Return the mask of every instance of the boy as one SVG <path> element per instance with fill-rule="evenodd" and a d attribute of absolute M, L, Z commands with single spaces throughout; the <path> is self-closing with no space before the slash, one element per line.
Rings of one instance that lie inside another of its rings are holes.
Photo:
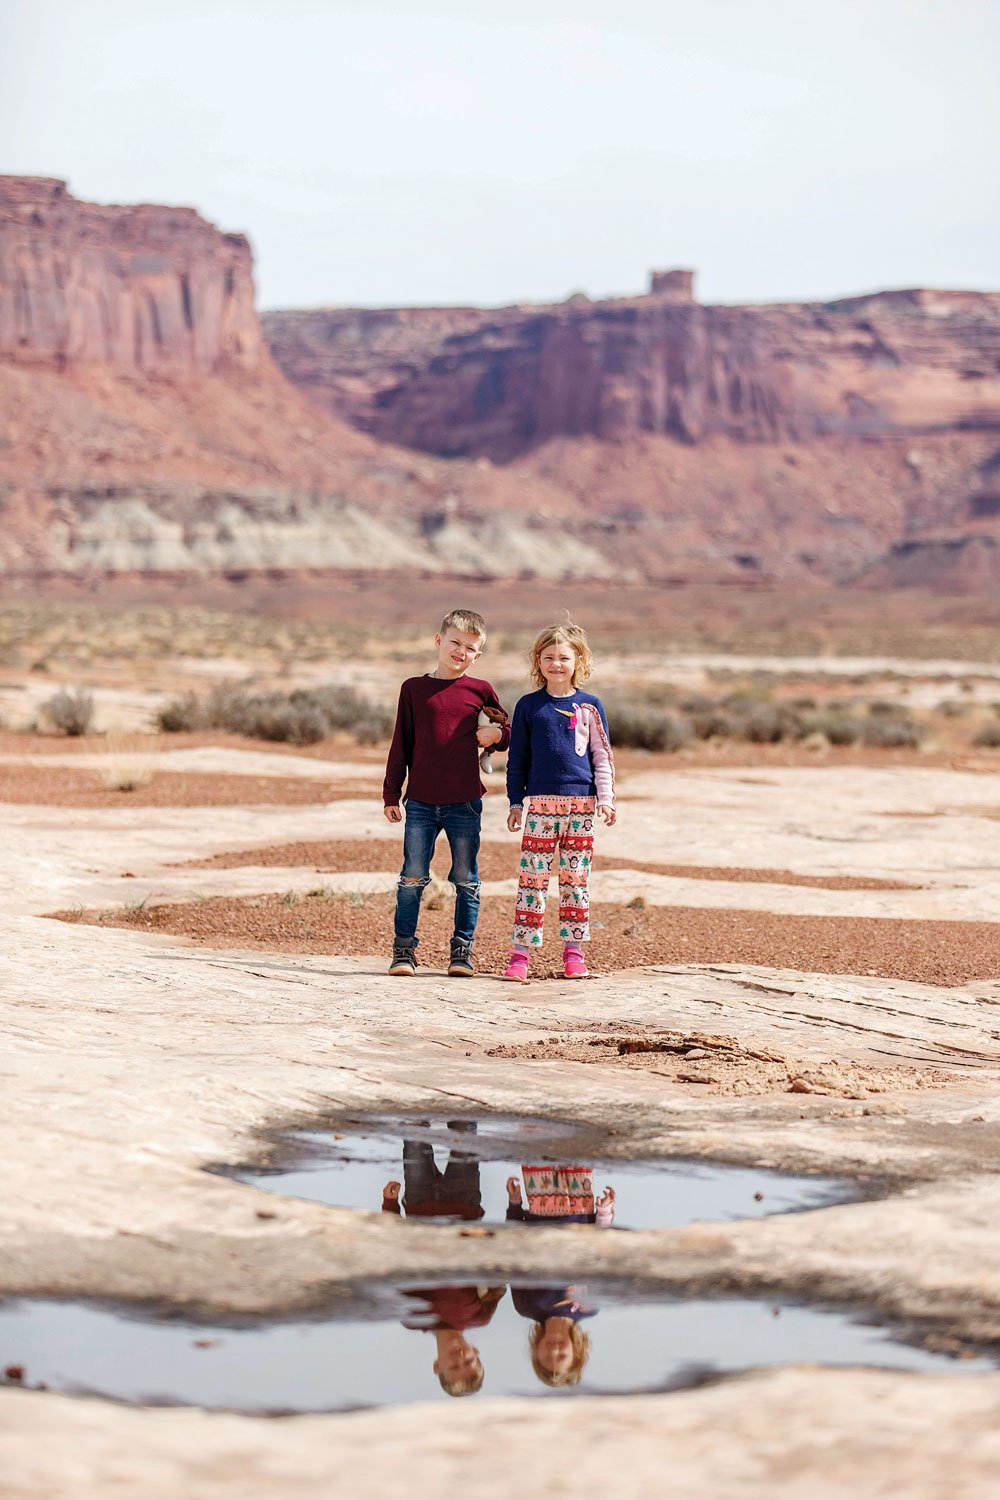
<path fill-rule="evenodd" d="M 481 747 L 506 748 L 510 738 L 507 722 L 478 727 L 479 714 L 486 707 L 503 710 L 490 683 L 467 675 L 485 646 L 486 630 L 482 617 L 473 611 L 453 610 L 445 617 L 434 639 L 439 658 L 433 672 L 403 682 L 383 788 L 384 814 L 391 823 L 402 822 L 401 801 L 404 779 L 406 783 L 403 867 L 398 882 L 390 974 L 412 976 L 416 968 L 417 926 L 422 893 L 430 878 L 430 863 L 439 833 L 446 833 L 453 859 L 448 879 L 456 888 L 455 921 L 447 974 L 457 977 L 473 976 L 472 947 L 481 899 L 477 862 L 480 840 L 483 789 L 478 758 Z"/>

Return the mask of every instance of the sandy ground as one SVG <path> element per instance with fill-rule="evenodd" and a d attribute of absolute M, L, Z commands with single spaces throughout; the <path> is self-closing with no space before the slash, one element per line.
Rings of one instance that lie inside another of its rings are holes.
<path fill-rule="evenodd" d="M 2 809 L 7 893 L 0 917 L 4 1192 L 0 1214 L 0 1293 L 148 1299 L 217 1314 L 319 1308 L 355 1275 L 615 1274 L 640 1276 L 684 1294 L 709 1289 L 824 1299 L 901 1320 L 916 1332 L 1000 1345 L 1000 1287 L 995 1228 L 1000 1212 L 1000 970 L 986 945 L 1000 895 L 993 784 L 984 774 L 925 766 L 632 770 L 622 779 L 622 821 L 604 836 L 608 906 L 634 888 L 649 902 L 627 920 L 673 913 L 682 927 L 719 911 L 769 923 L 771 962 L 703 953 L 701 963 L 670 956 L 581 985 L 557 981 L 511 990 L 486 977 L 461 983 L 429 970 L 410 983 L 385 977 L 383 940 L 370 955 L 252 949 L 238 932 L 197 944 L 152 930 L 48 921 L 50 910 L 172 901 L 282 894 L 317 884 L 316 866 L 184 867 L 230 851 L 358 840 L 387 854 L 370 881 L 392 880 L 399 840 L 371 800 L 350 794 L 332 802 L 317 770 L 244 771 L 239 748 L 222 746 L 211 767 L 169 773 L 240 781 L 244 803 L 64 807 L 9 799 Z M 244 1497 L 324 1494 L 434 1496 L 457 1485 L 484 1497 L 523 1494 L 527 1473 L 537 1494 L 662 1496 L 665 1472 L 677 1493 L 761 1499 L 794 1494 L 993 1497 L 997 1480 L 1000 1374 L 944 1378 L 791 1368 L 667 1396 L 511 1405 L 486 1399 L 408 1411 L 278 1420 L 147 1410 L 0 1388 L 0 1495 L 16 1497 Z M 455 1109 L 537 1113 L 582 1122 L 602 1155 L 678 1154 L 816 1171 L 864 1173 L 877 1197 L 780 1218 L 600 1237 L 499 1229 L 487 1239 L 269 1196 L 276 1218 L 258 1219 L 259 1191 L 200 1170 L 208 1162 L 247 1160 L 266 1149 L 263 1131 L 328 1111 L 386 1108 Z M 968 985 L 833 971 L 786 940 L 794 921 L 940 923 L 987 973 Z M 731 1066 L 768 1085 L 743 1092 L 680 1077 Z M 765 878 L 708 879 L 629 868 L 628 862 L 755 873 Z M 489 845 L 504 843 L 500 798 L 485 809 Z M 252 788 L 266 778 L 288 786 L 285 800 L 256 800 Z M 771 880 L 776 871 L 847 887 Z M 618 1050 L 655 1037 L 661 1053 Z M 606 1056 L 581 1067 L 580 1048 Z"/>

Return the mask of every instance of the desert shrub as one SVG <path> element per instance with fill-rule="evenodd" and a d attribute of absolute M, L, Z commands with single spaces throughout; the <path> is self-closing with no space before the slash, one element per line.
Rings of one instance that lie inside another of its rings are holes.
<path fill-rule="evenodd" d="M 607 703 L 610 738 L 613 745 L 650 751 L 674 752 L 692 739 L 692 727 L 690 721 L 682 715 L 639 704 Z"/>
<path fill-rule="evenodd" d="M 707 713 L 715 707 L 715 701 L 708 695 L 699 692 L 695 692 L 686 695 L 680 699 L 677 705 L 680 711 L 691 716 Z"/>
<path fill-rule="evenodd" d="M 94 712 L 93 696 L 87 689 L 79 688 L 70 692 L 62 688 L 40 706 L 42 713 L 55 728 L 69 736 L 82 736 L 88 733 L 92 724 Z"/>
<path fill-rule="evenodd" d="M 955 718 L 966 715 L 969 710 L 969 704 L 953 699 L 946 699 L 938 703 L 936 711 L 946 717 Z"/>
<path fill-rule="evenodd" d="M 351 689 L 333 687 L 262 692 L 254 692 L 235 684 L 221 684 L 202 699 L 190 693 L 163 706 L 158 715 L 159 727 L 167 732 L 214 728 L 249 737 L 300 745 L 315 744 L 336 730 L 346 730 L 363 743 L 377 743 L 391 733 L 392 716 Z"/>
<path fill-rule="evenodd" d="M 922 731 L 920 726 L 907 715 L 893 714 L 878 714 L 871 718 L 864 724 L 861 739 L 865 746 L 875 748 L 918 748 L 922 740 Z"/>
<path fill-rule="evenodd" d="M 756 708 L 751 708 L 744 720 L 744 739 L 750 739 L 751 744 L 763 745 L 776 744 L 789 732 L 791 720 L 789 714 L 783 714 L 780 708 L 775 708 L 774 703 L 757 703 Z"/>
<path fill-rule="evenodd" d="M 156 715 L 156 724 L 161 731 L 171 733 L 200 730 L 206 727 L 205 705 L 195 692 L 189 692 L 178 698 L 170 700 L 160 708 Z"/>
<path fill-rule="evenodd" d="M 1000 723 L 995 724 L 988 724 L 981 728 L 974 737 L 972 742 L 975 747 L 995 749 L 1000 748 Z"/>
<path fill-rule="evenodd" d="M 807 735 L 817 733 L 824 735 L 830 744 L 837 746 L 848 746 L 857 743 L 861 738 L 865 725 L 858 717 L 841 710 L 831 709 L 824 711 L 820 711 L 810 718 L 806 730 Z"/>
<path fill-rule="evenodd" d="M 329 731 L 329 723 L 321 709 L 314 704 L 293 702 L 287 699 L 278 698 L 273 701 L 261 701 L 251 713 L 251 727 L 242 731 L 266 740 L 297 745 L 315 744 L 325 738 Z"/>
<path fill-rule="evenodd" d="M 743 721 L 735 714 L 724 709 L 718 705 L 713 705 L 692 715 L 693 730 L 699 739 L 725 738 L 738 736 Z"/>

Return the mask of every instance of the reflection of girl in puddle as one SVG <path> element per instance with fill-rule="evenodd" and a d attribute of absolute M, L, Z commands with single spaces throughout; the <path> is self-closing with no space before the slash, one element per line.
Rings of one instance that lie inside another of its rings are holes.
<path fill-rule="evenodd" d="M 516 1312 L 535 1323 L 529 1334 L 532 1367 L 540 1380 L 550 1387 L 578 1384 L 590 1353 L 591 1339 L 579 1326 L 580 1320 L 594 1316 L 598 1309 L 585 1305 L 586 1287 L 574 1286 L 561 1288 L 511 1287 Z M 521 1185 L 517 1177 L 509 1177 L 507 1220 L 542 1224 L 575 1223 L 611 1227 L 614 1218 L 615 1194 L 611 1186 L 595 1199 L 592 1168 L 576 1166 L 521 1166 L 528 1207 L 523 1206 Z"/>

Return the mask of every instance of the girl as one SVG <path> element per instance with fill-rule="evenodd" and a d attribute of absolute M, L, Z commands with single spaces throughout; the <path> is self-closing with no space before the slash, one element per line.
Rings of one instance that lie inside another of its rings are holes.
<path fill-rule="evenodd" d="M 542 1383 L 552 1387 L 578 1384 L 589 1356 L 591 1344 L 590 1335 L 579 1327 L 581 1320 L 595 1316 L 598 1309 L 586 1301 L 586 1286 L 554 1287 L 512 1286 L 512 1299 L 517 1312 L 534 1323 L 528 1338 L 533 1369 Z M 521 1184 L 515 1176 L 507 1179 L 507 1221 L 547 1224 L 595 1224 L 608 1229 L 614 1221 L 615 1192 L 608 1186 L 598 1198 L 593 1188 L 593 1168 L 587 1166 L 526 1164 L 521 1167 L 528 1207 L 523 1207 Z"/>
<path fill-rule="evenodd" d="M 581 945 L 590 938 L 588 880 L 592 858 L 595 809 L 609 827 L 615 822 L 614 769 L 605 710 L 600 700 L 580 688 L 592 673 L 593 657 L 584 631 L 573 624 L 549 627 L 538 636 L 530 650 L 531 676 L 538 690 L 519 699 L 513 716 L 507 766 L 507 786 L 510 808 L 507 824 L 509 831 L 521 829 L 525 798 L 529 798 L 522 841 L 512 952 L 503 978 L 517 983 L 527 980 L 530 948 L 542 945 L 544 912 L 555 853 L 559 850 L 560 935 L 564 943 L 564 973 L 567 978 L 585 978 L 588 972 Z"/>

